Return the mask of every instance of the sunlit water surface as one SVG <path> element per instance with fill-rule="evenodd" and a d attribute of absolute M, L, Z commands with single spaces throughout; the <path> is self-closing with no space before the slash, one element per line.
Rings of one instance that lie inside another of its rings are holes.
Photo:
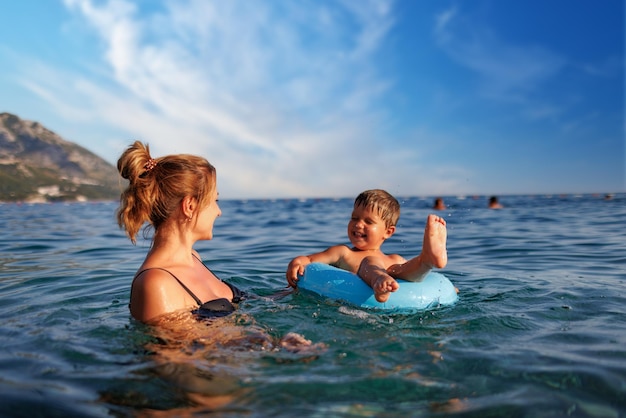
<path fill-rule="evenodd" d="M 589 196 L 502 196 L 505 210 L 486 210 L 486 198 L 445 198 L 450 209 L 439 213 L 447 220 L 449 264 L 442 271 L 461 290 L 457 304 L 424 312 L 384 313 L 352 307 L 303 292 L 272 297 L 285 288 L 284 270 L 292 256 L 318 251 L 332 244 L 347 242 L 346 231 L 352 199 L 220 201 L 223 214 L 216 222 L 214 240 L 196 244 L 206 264 L 220 277 L 257 296 L 242 303 L 235 315 L 208 323 L 185 323 L 166 334 L 131 320 L 128 307 L 130 281 L 150 245 L 143 239 L 134 247 L 114 223 L 116 203 L 0 204 L 0 417 L 34 417 L 178 416 L 186 413 L 226 417 L 363 416 L 621 417 L 626 411 L 626 195 L 616 195 L 612 200 Z M 382 249 L 411 257 L 420 251 L 424 223 L 433 199 L 403 198 L 399 230 Z M 327 348 L 296 353 L 280 348 L 278 340 L 292 331 Z"/>

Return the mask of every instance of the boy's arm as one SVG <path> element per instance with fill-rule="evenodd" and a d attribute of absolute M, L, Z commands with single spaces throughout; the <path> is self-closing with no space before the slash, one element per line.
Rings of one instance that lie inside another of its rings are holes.
<path fill-rule="evenodd" d="M 304 274 L 305 267 L 309 264 L 315 262 L 326 263 L 324 264 L 335 265 L 339 263 L 347 247 L 343 245 L 338 245 L 329 248 L 321 252 L 309 255 L 295 257 L 288 265 L 286 273 L 286 278 L 290 287 L 296 287 L 298 279 L 298 275 Z"/>
<path fill-rule="evenodd" d="M 297 256 L 290 262 L 287 268 L 286 273 L 286 278 L 289 286 L 294 288 L 297 286 L 298 276 L 304 274 L 304 269 L 307 265 L 311 263 L 311 256 Z"/>

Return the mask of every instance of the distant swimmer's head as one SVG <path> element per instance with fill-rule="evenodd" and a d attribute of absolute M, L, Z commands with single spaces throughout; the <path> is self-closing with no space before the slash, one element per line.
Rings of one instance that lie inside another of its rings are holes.
<path fill-rule="evenodd" d="M 492 209 L 498 209 L 502 208 L 502 206 L 499 202 L 497 196 L 491 196 L 489 200 L 489 204 L 488 207 Z"/>

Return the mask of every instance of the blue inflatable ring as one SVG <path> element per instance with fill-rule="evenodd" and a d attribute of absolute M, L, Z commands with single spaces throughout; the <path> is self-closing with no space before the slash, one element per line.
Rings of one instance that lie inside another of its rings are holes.
<path fill-rule="evenodd" d="M 372 289 L 359 277 L 355 274 L 326 264 L 318 263 L 312 263 L 306 266 L 304 275 L 299 278 L 298 288 L 313 292 L 319 295 L 333 299 L 345 301 L 353 305 L 365 308 L 394 309 L 406 309 L 423 310 L 441 305 L 450 305 L 456 302 L 458 298 L 456 290 L 454 286 L 447 277 L 439 273 L 431 272 L 420 282 L 413 282 L 398 280 L 400 287 L 396 292 L 391 292 L 386 303 L 380 303 L 375 299 Z"/>

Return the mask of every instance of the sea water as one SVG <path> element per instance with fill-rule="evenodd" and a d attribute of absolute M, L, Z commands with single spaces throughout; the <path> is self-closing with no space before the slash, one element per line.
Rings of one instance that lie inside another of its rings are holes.
<path fill-rule="evenodd" d="M 456 305 L 415 312 L 380 312 L 357 308 L 303 292 L 279 293 L 285 289 L 284 269 L 293 256 L 319 251 L 331 245 L 348 242 L 346 232 L 353 199 L 221 200 L 222 216 L 216 221 L 213 241 L 197 242 L 196 249 L 215 274 L 255 296 L 241 303 L 236 314 L 195 328 L 193 337 L 187 338 L 185 325 L 178 335 L 165 335 L 130 318 L 128 308 L 130 282 L 150 245 L 142 236 L 134 247 L 115 224 L 116 203 L 0 204 L 0 416 L 7 417 L 211 416 L 288 417 L 429 416 L 554 417 L 623 417 L 626 413 L 626 195 L 618 194 L 607 200 L 602 196 L 501 196 L 503 210 L 487 210 L 487 197 L 445 197 L 449 209 L 437 213 L 447 219 L 449 264 L 439 271 L 449 277 L 460 291 Z M 396 234 L 383 245 L 383 251 L 412 257 L 420 251 L 424 226 L 433 198 L 401 198 L 402 213 Z M 319 346 L 314 351 L 294 352 L 280 348 L 280 338 L 295 332 Z M 236 329 L 250 335 L 236 343 L 213 342 L 222 331 Z"/>

